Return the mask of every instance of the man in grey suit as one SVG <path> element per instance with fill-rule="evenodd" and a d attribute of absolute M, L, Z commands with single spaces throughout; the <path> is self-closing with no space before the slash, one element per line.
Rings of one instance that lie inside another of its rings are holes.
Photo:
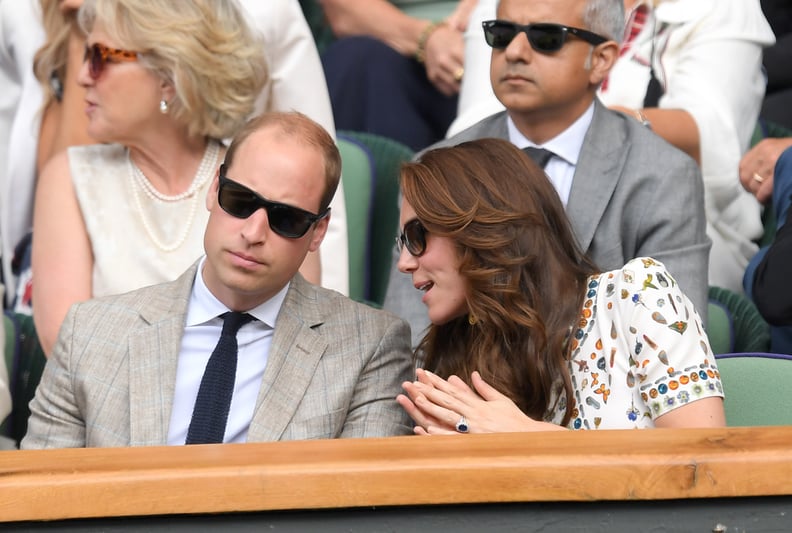
<path fill-rule="evenodd" d="M 498 21 L 484 22 L 487 41 L 492 47 L 491 82 L 495 93 L 507 110 L 485 119 L 454 136 L 429 148 L 448 146 L 478 138 L 491 137 L 506 138 L 521 148 L 543 148 L 553 153 L 544 168 L 559 194 L 582 247 L 602 270 L 621 268 L 629 259 L 647 255 L 663 262 L 706 321 L 710 240 L 705 234 L 704 193 L 700 170 L 692 159 L 651 132 L 648 123 L 608 110 L 597 100 L 596 92 L 616 60 L 624 23 L 623 0 L 500 0 L 497 12 Z M 429 323 L 419 293 L 411 284 L 410 277 L 397 271 L 395 254 L 384 307 L 410 321 L 415 346 Z"/>
<path fill-rule="evenodd" d="M 269 113 L 252 120 L 233 141 L 207 195 L 206 204 L 210 213 L 204 240 L 205 255 L 177 280 L 124 294 L 76 304 L 69 312 L 30 408 L 32 413 L 22 448 L 135 446 L 215 442 L 242 442 L 345 437 L 372 437 L 412 433 L 405 414 L 395 401 L 402 382 L 413 377 L 407 323 L 387 313 L 359 304 L 339 294 L 307 283 L 297 272 L 307 252 L 318 249 L 328 226 L 329 204 L 339 182 L 341 161 L 333 139 L 318 125 L 300 113 Z M 213 359 L 237 352 L 226 348 L 231 337 L 239 352 L 219 367 L 231 375 L 216 440 L 195 437 L 201 397 L 213 403 L 222 395 L 208 392 L 217 380 L 209 379 Z M 237 334 L 228 336 L 223 322 L 230 316 L 246 313 Z"/>

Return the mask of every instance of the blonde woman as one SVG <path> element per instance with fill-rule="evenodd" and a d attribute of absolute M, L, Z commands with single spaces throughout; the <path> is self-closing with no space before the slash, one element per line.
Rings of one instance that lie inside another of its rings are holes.
<path fill-rule="evenodd" d="M 79 11 L 79 23 L 86 36 L 83 61 L 76 80 L 85 90 L 85 112 L 88 122 L 87 133 L 101 144 L 72 148 L 53 157 L 42 171 L 36 191 L 32 258 L 34 317 L 39 338 L 46 353 L 50 350 L 70 304 L 97 296 L 118 293 L 174 278 L 200 256 L 207 215 L 203 201 L 225 151 L 221 140 L 232 137 L 254 110 L 255 101 L 267 79 L 267 68 L 259 42 L 236 3 L 205 0 L 177 4 L 160 0 L 87 0 Z"/>

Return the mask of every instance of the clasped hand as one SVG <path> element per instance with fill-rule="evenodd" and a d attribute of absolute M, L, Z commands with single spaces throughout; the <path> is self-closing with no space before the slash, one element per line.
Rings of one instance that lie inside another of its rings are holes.
<path fill-rule="evenodd" d="M 416 380 L 412 382 L 404 382 L 402 386 L 406 393 L 398 395 L 397 400 L 415 422 L 414 432 L 419 435 L 444 434 L 457 434 L 456 423 L 464 416 L 471 433 L 482 433 L 559 430 L 564 428 L 550 423 L 534 420 L 523 413 L 512 400 L 499 392 L 483 380 L 478 372 L 472 372 L 471 379 L 473 389 L 457 376 L 452 375 L 446 380 L 427 370 L 417 369 Z"/>

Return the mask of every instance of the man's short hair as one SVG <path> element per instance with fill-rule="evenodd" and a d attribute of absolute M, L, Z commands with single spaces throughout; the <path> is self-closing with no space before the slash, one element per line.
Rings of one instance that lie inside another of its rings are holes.
<path fill-rule="evenodd" d="M 232 166 L 235 153 L 248 137 L 258 131 L 271 128 L 281 135 L 288 137 L 294 141 L 318 148 L 322 153 L 325 165 L 325 189 L 321 198 L 319 213 L 323 213 L 329 206 L 339 184 L 341 172 L 341 160 L 340 153 L 332 136 L 320 125 L 302 113 L 294 111 L 287 112 L 265 112 L 249 120 L 243 127 L 232 141 L 226 153 L 224 163 L 227 169 Z"/>

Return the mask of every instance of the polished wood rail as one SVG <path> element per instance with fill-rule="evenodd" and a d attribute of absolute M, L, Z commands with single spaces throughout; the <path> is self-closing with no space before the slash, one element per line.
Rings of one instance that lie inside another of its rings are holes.
<path fill-rule="evenodd" d="M 792 426 L 778 427 L 669 430 L 592 431 L 285 442 L 250 444 L 100 449 L 78 449 L 0 452 L 0 521 L 13 521 L 253 511 L 501 502 L 569 502 L 615 500 L 653 500 L 792 495 Z"/>

